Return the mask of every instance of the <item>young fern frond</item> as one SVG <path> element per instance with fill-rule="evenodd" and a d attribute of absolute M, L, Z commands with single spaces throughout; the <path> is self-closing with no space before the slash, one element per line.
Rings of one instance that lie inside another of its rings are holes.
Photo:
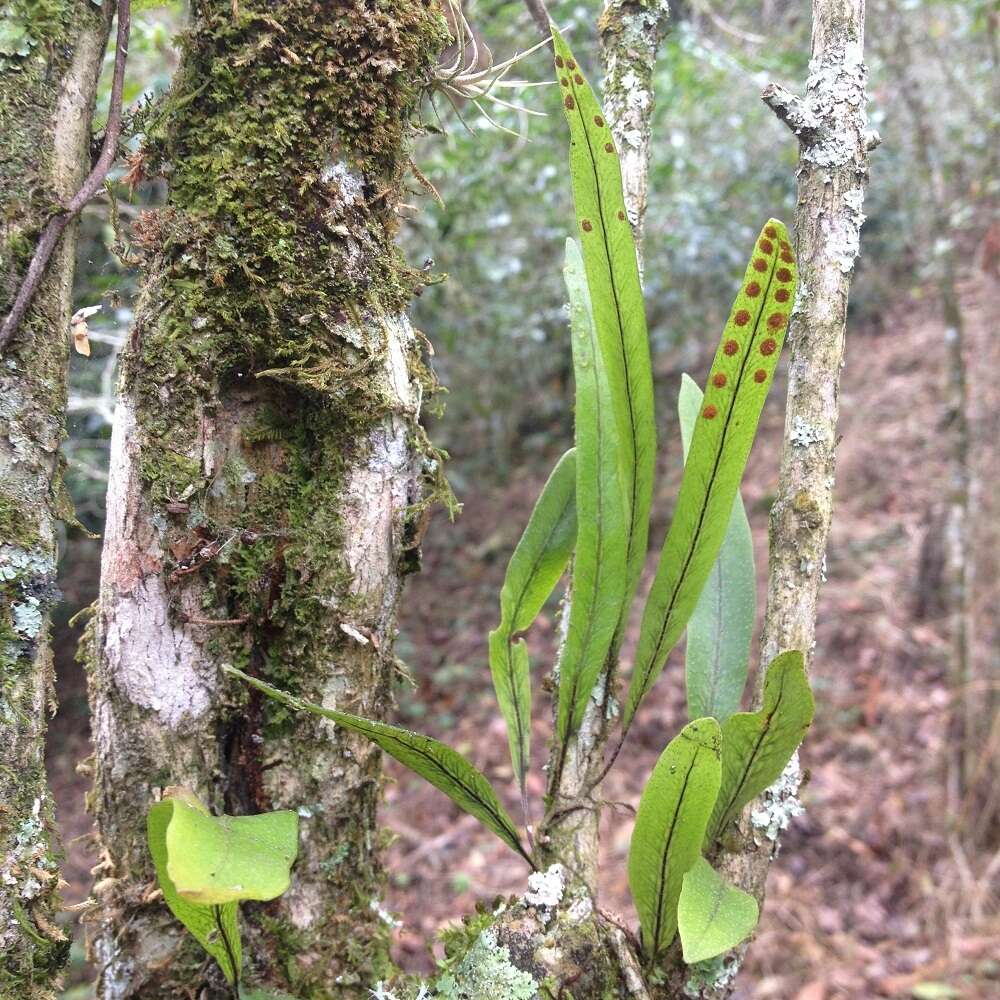
<path fill-rule="evenodd" d="M 565 570 L 575 543 L 577 530 L 576 494 L 576 451 L 570 448 L 560 459 L 542 490 L 522 536 L 509 562 L 500 596 L 501 622 L 489 635 L 489 660 L 497 700 L 506 723 L 513 767 L 523 794 L 526 773 L 530 758 L 531 689 L 527 645 L 518 635 L 531 626 Z"/>
<path fill-rule="evenodd" d="M 225 672 L 244 681 L 270 697 L 297 711 L 304 711 L 329 719 L 346 729 L 364 736 L 402 764 L 422 777 L 445 794 L 463 810 L 472 815 L 535 868 L 534 861 L 522 844 L 517 828 L 484 775 L 462 755 L 438 740 L 394 726 L 320 706 L 293 696 L 226 664 Z"/>

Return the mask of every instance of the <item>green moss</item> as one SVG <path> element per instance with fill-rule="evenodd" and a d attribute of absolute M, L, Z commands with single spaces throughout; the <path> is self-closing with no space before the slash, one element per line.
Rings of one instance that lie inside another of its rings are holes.
<path fill-rule="evenodd" d="M 58 44 L 71 18 L 70 4 L 64 0 L 9 0 L 0 5 L 0 73 L 7 71 L 18 71 L 25 60 L 29 59 L 40 46 Z"/>
<path fill-rule="evenodd" d="M 172 449 L 166 448 L 156 450 L 147 448 L 143 450 L 140 461 L 140 474 L 149 486 L 151 498 L 155 504 L 161 505 L 171 501 L 187 500 L 193 492 L 204 485 L 200 462 Z"/>
<path fill-rule="evenodd" d="M 444 973 L 436 982 L 437 994 L 444 1000 L 534 1000 L 539 994 L 539 985 L 530 974 L 519 969 L 512 963 L 508 948 L 499 943 L 492 928 L 486 928 L 477 936 L 476 940 L 452 970 Z"/>
<path fill-rule="evenodd" d="M 12 544 L 22 548 L 30 548 L 38 541 L 37 527 L 33 520 L 26 515 L 23 502 L 8 494 L 0 487 L 0 543 Z"/>
<path fill-rule="evenodd" d="M 482 933 L 492 925 L 495 919 L 493 912 L 480 902 L 474 914 L 463 916 L 459 923 L 446 926 L 438 932 L 437 937 L 444 947 L 445 957 L 439 964 L 442 972 L 449 972 L 455 968 L 477 941 Z"/>
<path fill-rule="evenodd" d="M 196 0 L 181 67 L 166 101 L 134 121 L 144 132 L 147 174 L 169 165 L 169 206 L 140 217 L 131 236 L 147 272 L 130 347 L 123 358 L 123 383 L 135 407 L 144 500 L 160 533 L 168 587 L 181 589 L 196 579 L 205 618 L 239 623 L 199 633 L 213 659 L 242 666 L 295 693 L 314 698 L 328 689 L 335 669 L 359 654 L 339 625 L 367 613 L 354 598 L 352 574 L 343 557 L 345 475 L 367 458 L 358 452 L 399 399 L 384 370 L 390 327 L 423 278 L 405 264 L 396 245 L 397 207 L 418 98 L 447 34 L 437 5 L 426 0 L 344 0 L 333 10 L 312 0 L 241 0 L 236 17 L 231 0 Z M 326 817 L 338 844 L 348 845 L 341 862 L 313 868 L 331 907 L 308 931 L 296 929 L 271 909 L 246 907 L 248 948 L 263 978 L 306 999 L 367 995 L 367 986 L 389 975 L 389 929 L 370 906 L 382 878 L 367 839 L 378 790 L 377 765 L 372 760 L 349 816 Z M 320 723 L 293 717 L 273 701 L 246 703 L 246 691 L 235 688 L 230 718 L 219 723 L 238 744 L 223 763 L 253 795 L 262 794 L 263 779 L 245 776 L 264 759 L 309 754 L 321 741 Z M 376 656 L 360 665 L 357 688 L 376 704 L 387 701 L 392 671 Z M 445 496 L 439 453 L 417 441 L 435 497 Z M 411 376 L 428 386 L 432 380 L 416 344 L 407 359 Z"/>
<path fill-rule="evenodd" d="M 184 68 L 156 119 L 167 121 L 146 135 L 149 170 L 164 161 L 171 163 L 171 208 L 146 217 L 133 236 L 137 245 L 155 253 L 158 281 L 147 290 L 147 311 L 156 313 L 155 332 L 142 336 L 141 371 L 151 409 L 161 409 L 159 429 L 167 435 L 179 402 L 212 392 L 221 379 L 252 379 L 261 373 L 338 401 L 363 394 L 372 406 L 370 371 L 378 365 L 380 345 L 353 345 L 338 336 L 338 327 L 360 320 L 375 325 L 404 306 L 421 277 L 405 266 L 393 241 L 398 225 L 393 200 L 372 198 L 373 191 L 393 191 L 401 181 L 406 159 L 400 156 L 421 87 L 445 38 L 443 20 L 428 3 L 351 0 L 334 16 L 306 0 L 288 0 L 266 13 L 241 3 L 236 21 L 230 2 L 199 3 L 200 20 L 184 42 Z"/>

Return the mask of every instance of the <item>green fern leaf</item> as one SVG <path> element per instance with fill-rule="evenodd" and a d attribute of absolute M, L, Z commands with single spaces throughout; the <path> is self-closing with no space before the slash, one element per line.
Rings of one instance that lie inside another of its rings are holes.
<path fill-rule="evenodd" d="M 706 848 L 738 817 L 744 806 L 776 781 L 802 740 L 813 718 L 814 702 L 805 670 L 803 654 L 797 650 L 779 654 L 769 665 L 765 679 L 762 708 L 758 712 L 733 714 L 723 725 L 722 781 L 707 831 Z"/>
<path fill-rule="evenodd" d="M 534 863 L 522 844 L 516 827 L 484 775 L 461 754 L 435 739 L 394 726 L 320 706 L 288 694 L 231 666 L 224 665 L 225 672 L 242 680 L 288 707 L 323 717 L 365 737 L 448 796 L 459 807 L 476 818 L 534 867 Z"/>
<path fill-rule="evenodd" d="M 565 570 L 575 541 L 577 526 L 575 498 L 576 480 L 575 450 L 571 449 L 562 456 L 545 484 L 508 566 L 500 597 L 501 623 L 489 636 L 489 655 L 492 677 L 497 699 L 506 723 L 514 772 L 522 788 L 530 758 L 531 693 L 528 652 L 525 642 L 514 637 L 530 627 Z"/>
<path fill-rule="evenodd" d="M 722 546 L 688 623 L 685 662 L 688 714 L 690 718 L 711 716 L 722 722 L 738 710 L 746 683 L 756 608 L 756 585 L 752 534 L 742 499 L 737 492 Z M 678 406 L 684 456 L 686 460 L 694 427 L 702 404 L 703 394 L 691 377 L 683 374 Z"/>
<path fill-rule="evenodd" d="M 640 918 L 643 952 L 652 962 L 670 945 L 677 931 L 677 905 L 685 874 L 699 858 L 705 831 L 720 785 L 720 727 L 714 719 L 706 718 L 689 723 L 662 753 L 642 794 L 631 841 L 628 863 L 629 886 Z"/>
<path fill-rule="evenodd" d="M 714 359 L 701 412 L 697 420 L 677 503 L 643 615 L 633 673 L 622 721 L 627 732 L 639 705 L 662 670 L 667 657 L 686 626 L 711 571 L 728 528 L 732 510 L 766 396 L 770 387 L 792 308 L 796 283 L 794 259 L 784 224 L 771 219 L 762 230 Z"/>
<path fill-rule="evenodd" d="M 645 312 L 634 241 L 624 202 L 620 165 L 612 134 L 597 100 L 560 32 L 553 30 L 556 71 L 565 115 L 570 128 L 570 171 L 581 246 L 597 335 L 606 371 L 618 431 L 624 501 L 627 513 L 627 582 L 616 644 L 645 562 L 656 453 L 652 376 Z"/>
<path fill-rule="evenodd" d="M 590 695 L 600 674 L 620 619 L 626 584 L 626 518 L 619 476 L 619 444 L 602 354 L 597 341 L 583 261 L 578 245 L 571 239 L 566 242 L 565 279 L 569 298 L 576 393 L 575 421 L 576 435 L 576 498 L 578 525 L 572 580 L 572 595 L 568 626 L 559 661 L 558 733 L 563 746 L 580 724 Z"/>

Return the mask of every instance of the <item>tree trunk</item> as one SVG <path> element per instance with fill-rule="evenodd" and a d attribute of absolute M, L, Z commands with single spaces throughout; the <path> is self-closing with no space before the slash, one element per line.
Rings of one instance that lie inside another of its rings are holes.
<path fill-rule="evenodd" d="M 620 155 L 625 202 L 634 234 L 641 268 L 644 219 L 647 206 L 652 117 L 654 108 L 654 75 L 659 48 L 667 29 L 670 8 L 666 0 L 607 0 L 598 25 L 605 71 L 602 102 L 613 132 Z"/>
<path fill-rule="evenodd" d="M 0 997 L 49 998 L 70 950 L 68 940 L 54 922 L 60 906 L 58 852 L 44 764 L 46 717 L 53 702 L 50 612 L 59 595 L 56 585 L 57 524 L 67 505 L 61 478 L 59 449 L 63 434 L 67 390 L 69 326 L 76 231 L 72 226 L 63 236 L 26 316 L 3 354 L 0 373 L 0 652 L 2 739 L 0 765 Z M 78 190 L 90 168 L 89 139 L 97 83 L 110 23 L 111 4 L 99 9 L 87 0 L 24 0 L 6 5 L 2 30 L 17 43 L 0 53 L 0 249 L 0 317 L 8 314 L 39 234 L 49 216 Z"/>
<path fill-rule="evenodd" d="M 146 120 L 145 170 L 170 176 L 168 206 L 141 219 L 133 236 L 146 257 L 144 283 L 123 365 L 112 445 L 107 527 L 91 668 L 91 695 L 97 765 L 94 807 L 106 856 L 91 937 L 103 1000 L 215 994 L 222 982 L 156 896 L 145 838 L 145 813 L 166 785 L 189 785 L 218 812 L 251 813 L 287 806 L 301 815 L 300 852 L 291 889 L 277 902 L 243 906 L 247 980 L 290 990 L 302 998 L 366 994 L 388 964 L 388 930 L 377 903 L 382 881 L 374 816 L 380 788 L 380 756 L 366 741 L 309 717 L 294 715 L 224 679 L 219 666 L 228 662 L 313 700 L 377 718 L 390 706 L 395 668 L 392 647 L 400 582 L 415 560 L 424 480 L 436 477 L 436 461 L 417 423 L 422 394 L 432 383 L 405 309 L 423 279 L 402 261 L 394 240 L 416 109 L 446 35 L 437 7 L 423 0 L 373 4 L 359 0 L 279 0 L 260 13 L 228 0 L 197 0 L 173 89 Z"/>
<path fill-rule="evenodd" d="M 825 570 L 826 547 L 832 518 L 840 375 L 844 360 L 848 293 L 860 242 L 869 153 L 879 141 L 867 124 L 867 70 L 863 60 L 865 0 L 813 0 L 812 58 L 805 99 L 773 84 L 764 90 L 763 99 L 799 140 L 798 195 L 794 226 L 800 285 L 789 331 L 790 354 L 784 442 L 776 501 L 771 508 L 768 589 L 760 662 L 765 665 L 783 650 L 801 650 L 809 663 L 814 652 L 818 597 Z M 777 854 L 780 833 L 798 812 L 799 762 L 796 753 L 778 782 L 743 813 L 740 843 L 716 860 L 724 875 L 763 902 L 769 865 Z M 688 982 L 686 996 L 717 1000 L 732 995 L 748 941 L 729 956 L 697 970 L 680 968 L 674 981 L 678 991 Z M 758 705 L 765 674 L 758 671 Z"/>

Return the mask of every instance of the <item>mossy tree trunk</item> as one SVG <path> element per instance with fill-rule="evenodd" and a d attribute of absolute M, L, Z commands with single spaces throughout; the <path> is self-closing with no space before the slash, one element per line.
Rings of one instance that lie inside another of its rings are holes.
<path fill-rule="evenodd" d="M 23 998 L 50 997 L 70 945 L 54 920 L 59 908 L 57 848 L 44 765 L 45 721 L 53 699 L 49 614 L 59 595 L 56 586 L 57 524 L 63 504 L 59 460 L 67 393 L 69 322 L 76 233 L 72 226 L 63 236 L 27 314 L 0 360 L 0 732 L 0 996 Z M 90 169 L 89 140 L 96 86 L 110 23 L 111 5 L 99 8 L 88 0 L 16 0 L 3 8 L 0 68 L 0 317 L 9 312 L 40 232 L 50 215 L 76 193 Z"/>
<path fill-rule="evenodd" d="M 291 714 L 225 678 L 219 667 L 228 662 L 315 701 L 378 718 L 391 701 L 395 615 L 401 580 L 413 562 L 426 481 L 439 473 L 417 422 L 422 397 L 431 381 L 405 310 L 422 277 L 405 265 L 394 242 L 418 103 L 447 32 L 432 0 L 280 0 L 267 4 L 196 0 L 173 89 L 146 120 L 145 170 L 168 174 L 168 206 L 142 218 L 133 237 L 144 258 L 144 283 L 123 365 L 112 447 L 107 529 L 90 672 L 97 774 L 93 802 L 105 853 L 90 940 L 103 1000 L 218 995 L 221 979 L 157 898 L 145 838 L 145 812 L 167 785 L 189 785 L 219 812 L 243 814 L 284 807 L 299 809 L 302 841 L 291 890 L 275 903 L 243 906 L 247 979 L 307 998 L 364 994 L 386 972 L 388 934 L 377 904 L 381 883 L 375 813 L 380 784 L 380 757 L 368 743 L 320 721 Z"/>

